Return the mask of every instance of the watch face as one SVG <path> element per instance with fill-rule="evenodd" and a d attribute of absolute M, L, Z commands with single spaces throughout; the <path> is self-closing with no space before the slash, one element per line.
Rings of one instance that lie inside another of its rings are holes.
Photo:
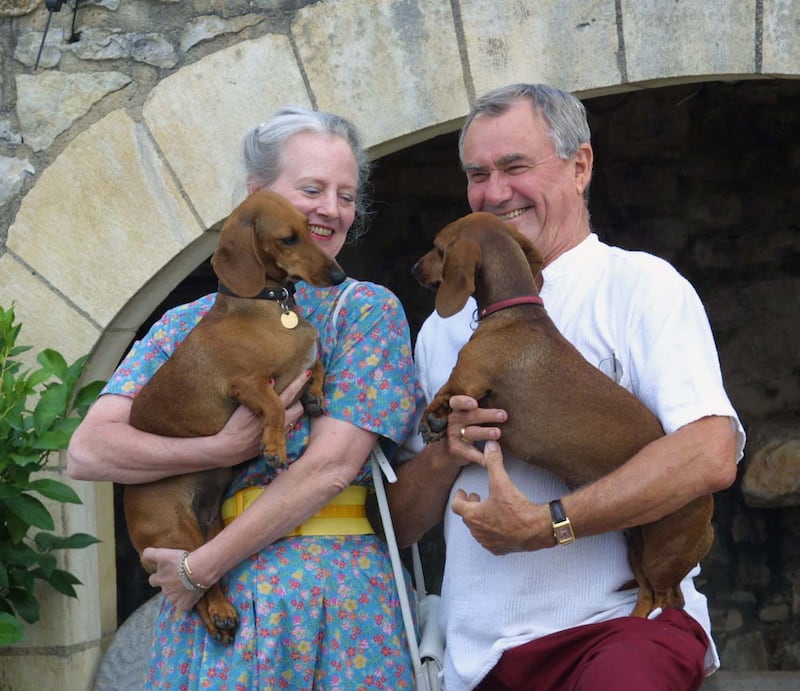
<path fill-rule="evenodd" d="M 559 544 L 566 544 L 575 540 L 571 525 L 567 522 L 565 523 L 554 526 L 554 534 L 556 539 Z"/>

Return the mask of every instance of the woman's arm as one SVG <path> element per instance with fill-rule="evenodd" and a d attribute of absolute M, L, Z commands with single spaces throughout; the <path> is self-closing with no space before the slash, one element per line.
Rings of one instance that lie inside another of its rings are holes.
<path fill-rule="evenodd" d="M 131 426 L 129 422 L 133 398 L 107 393 L 97 400 L 73 434 L 67 453 L 67 471 L 72 478 L 80 480 L 111 481 L 126 484 L 144 483 L 175 475 L 222 466 L 232 466 L 256 456 L 260 453 L 262 434 L 262 419 L 243 406 L 239 406 L 221 431 L 212 436 L 191 438 L 165 437 L 144 432 Z M 280 394 L 284 405 L 298 396 L 308 377 L 303 373 Z M 295 403 L 286 409 L 286 424 L 293 424 L 302 415 L 302 405 Z"/>
<path fill-rule="evenodd" d="M 376 435 L 344 421 L 324 416 L 311 421 L 311 438 L 305 453 L 274 479 L 245 511 L 212 540 L 191 553 L 189 559 L 194 581 L 207 586 L 213 584 L 237 564 L 285 535 L 318 511 L 353 481 L 364 464 L 375 441 Z M 179 549 L 147 548 L 144 552 L 145 558 L 156 562 L 159 568 L 149 579 L 150 584 L 161 589 L 173 604 L 180 609 L 190 609 L 199 598 L 199 594 L 188 591 L 182 586 L 177 574 L 178 563 L 182 553 Z"/>

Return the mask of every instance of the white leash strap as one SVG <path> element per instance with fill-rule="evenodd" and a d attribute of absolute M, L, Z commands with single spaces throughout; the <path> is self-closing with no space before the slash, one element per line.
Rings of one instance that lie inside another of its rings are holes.
<path fill-rule="evenodd" d="M 373 480 L 395 578 L 396 585 L 401 606 L 403 620 L 411 656 L 414 674 L 418 686 L 422 672 L 422 668 L 418 643 L 401 560 L 389 509 L 381 468 L 385 466 L 391 468 L 380 446 L 376 442 L 370 454 Z"/>

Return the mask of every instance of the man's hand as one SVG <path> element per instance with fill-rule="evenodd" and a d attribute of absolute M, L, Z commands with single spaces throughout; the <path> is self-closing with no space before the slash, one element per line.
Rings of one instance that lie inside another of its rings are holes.
<path fill-rule="evenodd" d="M 475 493 L 468 495 L 462 490 L 457 491 L 451 506 L 454 513 L 461 516 L 474 537 L 484 548 L 497 555 L 553 547 L 554 542 L 548 506 L 531 503 L 515 486 L 505 470 L 502 453 L 498 444 L 493 441 L 487 441 L 484 448 L 483 461 L 488 473 L 489 497 L 484 501 Z"/>
<path fill-rule="evenodd" d="M 447 446 L 449 454 L 462 466 L 471 463 L 484 464 L 484 457 L 482 452 L 474 446 L 475 442 L 480 442 L 499 439 L 501 435 L 500 427 L 488 426 L 501 424 L 508 419 L 505 410 L 480 408 L 478 402 L 474 398 L 464 395 L 455 395 L 450 398 L 449 403 L 452 412 L 448 415 Z"/>

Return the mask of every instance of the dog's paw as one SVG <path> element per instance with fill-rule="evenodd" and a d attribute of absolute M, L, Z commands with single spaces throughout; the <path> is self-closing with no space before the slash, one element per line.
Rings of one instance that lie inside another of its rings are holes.
<path fill-rule="evenodd" d="M 443 420 L 432 415 L 428 415 L 420 423 L 418 430 L 422 437 L 424 442 L 428 444 L 441 440 L 445 437 L 447 428 L 447 422 L 446 418 Z"/>
<path fill-rule="evenodd" d="M 238 617 L 235 610 L 232 607 L 229 612 L 223 613 L 216 613 L 212 614 L 213 620 L 216 630 L 214 637 L 220 643 L 227 645 L 233 642 L 238 624 Z"/>

